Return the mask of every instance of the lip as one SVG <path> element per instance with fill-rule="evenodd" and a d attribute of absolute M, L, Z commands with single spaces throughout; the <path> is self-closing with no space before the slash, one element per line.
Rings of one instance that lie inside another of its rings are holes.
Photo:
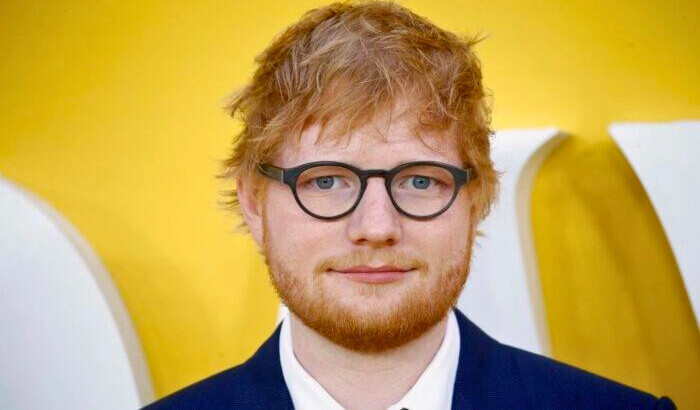
<path fill-rule="evenodd" d="M 391 266 L 386 266 L 372 267 L 363 265 L 344 269 L 332 270 L 331 271 L 351 280 L 364 283 L 381 284 L 394 282 L 400 280 L 408 273 L 413 270 Z"/>

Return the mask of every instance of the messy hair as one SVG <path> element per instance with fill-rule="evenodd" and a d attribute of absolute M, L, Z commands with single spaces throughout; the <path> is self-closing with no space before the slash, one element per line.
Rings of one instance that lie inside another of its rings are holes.
<path fill-rule="evenodd" d="M 415 114 L 417 135 L 423 130 L 439 131 L 457 140 L 463 165 L 474 167 L 476 178 L 469 187 L 479 219 L 487 215 L 495 199 L 498 177 L 490 157 L 490 114 L 483 85 L 480 64 L 472 49 L 479 40 L 475 37 L 462 37 L 439 28 L 426 19 L 391 1 L 336 2 L 310 11 L 279 35 L 256 59 L 256 68 L 251 82 L 235 93 L 225 108 L 229 114 L 242 120 L 243 127 L 236 137 L 232 153 L 224 162 L 223 178 L 255 185 L 264 183 L 256 172 L 257 165 L 274 159 L 282 143 L 292 138 L 300 138 L 303 129 L 311 123 L 320 123 L 322 130 L 333 129 L 328 135 L 340 138 L 356 127 L 371 123 L 377 115 L 391 109 L 401 99 L 408 101 Z M 236 190 L 226 191 L 226 204 L 240 215 L 241 211 Z"/>

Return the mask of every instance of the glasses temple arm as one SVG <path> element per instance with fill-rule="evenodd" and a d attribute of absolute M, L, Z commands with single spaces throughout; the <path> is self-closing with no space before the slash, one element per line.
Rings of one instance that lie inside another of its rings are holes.
<path fill-rule="evenodd" d="M 257 168 L 259 172 L 263 175 L 267 177 L 278 181 L 284 183 L 284 169 L 276 167 L 272 165 L 266 164 L 258 164 Z"/>

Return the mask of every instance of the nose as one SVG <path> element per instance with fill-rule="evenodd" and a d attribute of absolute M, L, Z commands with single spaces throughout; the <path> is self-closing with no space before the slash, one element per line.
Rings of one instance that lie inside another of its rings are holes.
<path fill-rule="evenodd" d="M 368 178 L 367 186 L 360 203 L 350 216 L 347 228 L 347 236 L 354 244 L 369 246 L 375 248 L 394 245 L 399 242 L 402 234 L 401 217 L 393 205 L 385 187 L 383 178 Z"/>

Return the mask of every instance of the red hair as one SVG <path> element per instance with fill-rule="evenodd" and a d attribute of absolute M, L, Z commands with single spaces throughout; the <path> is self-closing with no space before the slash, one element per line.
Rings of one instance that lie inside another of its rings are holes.
<path fill-rule="evenodd" d="M 287 28 L 256 59 L 257 67 L 251 82 L 235 94 L 226 108 L 230 114 L 241 118 L 244 126 L 236 138 L 232 154 L 225 160 L 223 177 L 260 184 L 260 180 L 255 171 L 257 164 L 273 160 L 283 140 L 300 136 L 305 126 L 318 121 L 326 131 L 331 124 L 336 138 L 345 135 L 354 128 L 370 122 L 381 112 L 392 107 L 402 97 L 409 102 L 416 115 L 416 131 L 427 129 L 446 131 L 446 135 L 457 138 L 463 164 L 475 168 L 476 178 L 469 187 L 480 219 L 487 215 L 495 199 L 498 179 L 490 157 L 490 112 L 487 105 L 479 61 L 471 49 L 479 41 L 474 38 L 463 38 L 437 27 L 426 19 L 395 3 L 382 1 L 335 3 L 309 11 L 296 23 Z M 236 189 L 227 192 L 227 203 L 240 214 Z"/>

